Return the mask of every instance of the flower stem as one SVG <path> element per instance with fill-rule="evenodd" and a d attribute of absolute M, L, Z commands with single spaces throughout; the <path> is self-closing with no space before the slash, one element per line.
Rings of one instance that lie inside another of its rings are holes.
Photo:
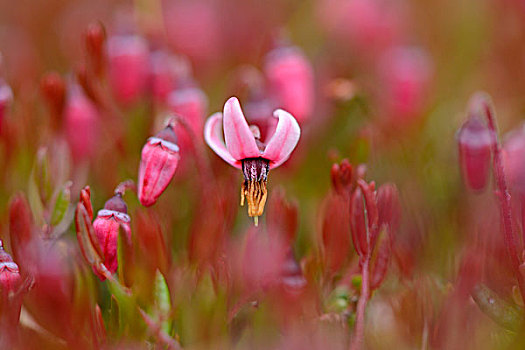
<path fill-rule="evenodd" d="M 369 276 L 370 254 L 366 254 L 361 268 L 362 272 L 361 294 L 359 298 L 356 313 L 356 320 L 354 334 L 350 346 L 350 350 L 358 350 L 363 348 L 364 338 L 364 319 L 366 307 L 368 301 L 370 296 L 369 280 Z"/>
<path fill-rule="evenodd" d="M 497 188 L 497 195 L 499 202 L 503 228 L 504 241 L 507 249 L 507 252 L 511 260 L 512 266 L 514 268 L 520 292 L 523 298 L 525 298 L 525 281 L 519 269 L 520 263 L 518 252 L 518 243 L 513 231 L 513 225 L 511 205 L 511 196 L 508 189 L 503 165 L 501 147 L 498 140 L 496 123 L 494 111 L 487 99 L 482 99 L 483 108 L 488 122 L 488 126 L 492 134 L 493 140 L 492 144 L 493 162 L 493 170 Z"/>

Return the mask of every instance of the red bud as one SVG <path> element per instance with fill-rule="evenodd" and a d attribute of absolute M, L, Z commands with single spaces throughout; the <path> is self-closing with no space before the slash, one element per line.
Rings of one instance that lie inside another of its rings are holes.
<path fill-rule="evenodd" d="M 493 137 L 487 127 L 478 116 L 471 116 L 463 125 L 458 132 L 457 138 L 459 149 L 459 155 L 463 177 L 467 186 L 474 191 L 481 191 L 486 187 L 490 171 L 491 153 L 491 147 L 493 143 Z"/>
<path fill-rule="evenodd" d="M 106 36 L 105 29 L 100 22 L 96 22 L 90 24 L 87 28 L 84 35 L 85 44 L 89 62 L 91 69 L 98 75 L 102 72 L 104 64 L 104 45 L 106 40 Z"/>
<path fill-rule="evenodd" d="M 353 177 L 354 173 L 352 166 L 346 158 L 339 164 L 333 164 L 331 171 L 331 175 L 332 183 L 334 189 L 337 193 L 342 194 L 345 192 L 350 193 L 352 186 Z"/>
<path fill-rule="evenodd" d="M 56 72 L 49 72 L 43 76 L 40 82 L 40 89 L 41 93 L 46 100 L 53 115 L 57 116 L 61 116 L 65 101 L 66 91 L 65 83 L 61 76 Z"/>
<path fill-rule="evenodd" d="M 129 241 L 131 241 L 131 237 L 130 218 L 127 214 L 127 206 L 119 194 L 117 194 L 106 202 L 104 209 L 99 211 L 93 225 L 97 242 L 102 252 L 104 259 L 104 264 L 110 273 L 116 273 L 118 266 L 118 256 L 117 252 L 119 232 L 119 227 L 122 225 Z M 106 278 L 96 271 L 95 272 L 102 281 Z"/>
<path fill-rule="evenodd" d="M 80 196 L 80 202 L 85 208 L 90 219 L 90 221 L 93 220 L 93 210 L 91 202 L 90 192 L 90 188 L 89 186 L 85 186 L 81 191 Z"/>
<path fill-rule="evenodd" d="M 154 137 L 149 138 L 142 150 L 141 161 L 139 170 L 138 191 L 139 199 L 142 205 L 147 206 L 153 205 L 169 184 L 177 168 L 180 157 L 179 152 L 179 148 L 176 143 L 176 137 L 170 125 Z"/>
<path fill-rule="evenodd" d="M 350 226 L 351 224 L 351 233 L 354 247 L 361 258 L 370 253 L 371 253 L 374 248 L 379 230 L 378 223 L 378 213 L 375 190 L 375 184 L 372 182 L 368 184 L 363 180 L 359 179 L 358 182 L 359 187 L 356 189 L 352 198 L 350 211 L 351 215 Z"/>

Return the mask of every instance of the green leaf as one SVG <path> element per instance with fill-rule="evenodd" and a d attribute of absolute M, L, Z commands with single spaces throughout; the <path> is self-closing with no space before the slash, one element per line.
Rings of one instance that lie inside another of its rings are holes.
<path fill-rule="evenodd" d="M 56 197 L 55 204 L 51 216 L 51 222 L 50 222 L 52 226 L 57 226 L 61 222 L 65 215 L 69 207 L 70 202 L 71 198 L 71 190 L 72 182 L 68 181 L 59 191 Z"/>
<path fill-rule="evenodd" d="M 134 260 L 133 252 L 133 248 L 132 243 L 127 234 L 123 226 L 121 224 L 119 227 L 118 242 L 118 274 L 119 280 L 124 286 L 130 287 L 133 283 L 133 258 Z"/>
<path fill-rule="evenodd" d="M 28 185 L 28 200 L 33 216 L 36 226 L 42 227 L 44 223 L 44 205 L 41 198 L 38 180 L 37 170 L 38 166 L 38 160 L 39 156 L 37 156 L 37 159 L 34 164 L 29 178 Z"/>
<path fill-rule="evenodd" d="M 162 329 L 167 333 L 170 334 L 171 328 L 171 323 L 168 317 L 171 309 L 171 299 L 168 286 L 164 277 L 161 272 L 157 269 L 156 273 L 154 294 L 155 298 L 156 305 L 158 312 L 158 322 L 162 325 Z"/>
<path fill-rule="evenodd" d="M 514 331 L 515 332 L 519 330 L 523 320 L 522 313 L 519 308 L 501 299 L 498 295 L 483 284 L 479 284 L 474 287 L 471 295 L 481 310 L 483 312 L 498 324 L 508 330 Z"/>

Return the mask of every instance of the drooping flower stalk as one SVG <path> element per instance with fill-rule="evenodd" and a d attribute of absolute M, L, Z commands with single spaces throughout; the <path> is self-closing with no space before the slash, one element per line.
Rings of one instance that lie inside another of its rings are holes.
<path fill-rule="evenodd" d="M 518 252 L 518 243 L 513 230 L 513 224 L 511 204 L 511 196 L 507 184 L 503 163 L 501 148 L 497 134 L 497 128 L 494 110 L 489 97 L 481 92 L 472 97 L 471 102 L 472 108 L 475 108 L 477 103 L 482 109 L 482 111 L 487 119 L 487 123 L 493 138 L 492 146 L 493 160 L 493 171 L 497 189 L 496 195 L 499 201 L 501 218 L 503 225 L 503 232 L 505 244 L 518 282 L 518 286 L 523 299 L 525 296 L 525 281 L 524 277 L 520 272 L 520 262 Z"/>

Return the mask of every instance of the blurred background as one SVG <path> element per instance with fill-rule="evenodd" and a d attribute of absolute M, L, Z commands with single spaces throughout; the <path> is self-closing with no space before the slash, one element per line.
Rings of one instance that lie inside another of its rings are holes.
<path fill-rule="evenodd" d="M 401 222 L 395 237 L 393 260 L 384 284 L 371 301 L 368 313 L 367 339 L 370 348 L 448 348 L 494 349 L 512 344 L 511 338 L 467 298 L 459 309 L 463 318 L 447 315 L 445 304 L 454 305 L 453 290 L 462 267 L 471 275 L 481 265 L 486 284 L 508 302 L 520 304 L 513 299 L 514 280 L 508 266 L 499 232 L 498 213 L 493 193 L 471 194 L 461 180 L 455 133 L 465 119 L 468 97 L 478 89 L 490 93 L 496 107 L 501 135 L 520 126 L 525 110 L 525 2 L 517 0 L 280 0 L 152 0 L 118 1 L 0 0 L 0 237 L 8 242 L 8 204 L 14 193 L 27 192 L 33 214 L 41 206 L 43 225 L 57 188 L 67 187 L 75 203 L 83 186 L 90 185 L 94 211 L 101 209 L 120 181 L 137 178 L 141 150 L 147 138 L 161 130 L 166 114 L 172 111 L 187 119 L 194 133 L 193 138 L 177 130 L 182 157 L 173 181 L 154 208 L 156 222 L 161 226 L 175 265 L 191 255 L 194 230 L 214 231 L 209 227 L 224 219 L 227 237 L 241 237 L 253 222 L 237 204 L 242 175 L 217 157 L 205 144 L 201 132 L 207 116 L 222 109 L 229 96 L 238 96 L 249 122 L 267 118 L 276 107 L 286 108 L 299 120 L 302 137 L 289 162 L 269 174 L 269 196 L 277 192 L 297 207 L 297 234 L 292 246 L 296 258 L 303 266 L 316 255 L 323 220 L 332 215 L 324 210 L 325 197 L 331 192 L 330 168 L 346 157 L 352 165 L 366 164 L 368 180 L 397 185 L 402 209 Z M 213 176 L 213 189 L 223 200 L 221 206 L 203 205 L 203 172 L 195 152 L 203 157 Z M 132 217 L 145 212 L 132 192 L 125 196 Z M 471 246 L 480 247 L 484 254 L 481 262 L 464 261 Z M 183 340 L 200 339 L 204 336 L 179 329 Z M 74 224 L 63 235 L 74 241 Z M 469 320 L 468 332 L 461 323 L 449 319 Z M 218 339 L 211 330 L 208 346 Z M 204 228 L 195 229 L 195 221 L 203 221 Z M 348 248 L 348 262 L 355 258 Z"/>

